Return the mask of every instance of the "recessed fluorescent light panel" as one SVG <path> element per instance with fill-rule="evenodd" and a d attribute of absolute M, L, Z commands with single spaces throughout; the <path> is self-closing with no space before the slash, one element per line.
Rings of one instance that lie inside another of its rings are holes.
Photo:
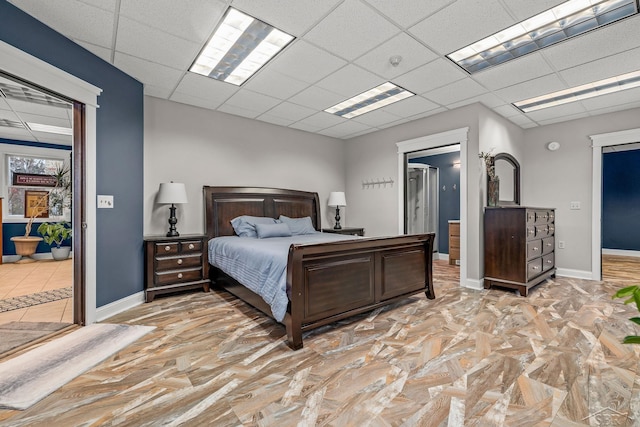
<path fill-rule="evenodd" d="M 500 64 L 611 23 L 638 13 L 638 5 L 637 0 L 570 0 L 472 44 L 450 54 L 446 56 L 471 74 Z"/>
<path fill-rule="evenodd" d="M 55 126 L 43 124 L 35 123 L 28 122 L 27 124 L 29 128 L 33 131 L 51 133 L 65 135 L 72 135 L 72 129 L 70 128 Z"/>
<path fill-rule="evenodd" d="M 415 94 L 404 89 L 390 82 L 387 82 L 381 85 L 324 110 L 325 112 L 333 114 L 349 119 L 385 106 L 415 95 Z"/>
<path fill-rule="evenodd" d="M 517 108 L 526 113 L 542 109 L 603 95 L 637 87 L 640 87 L 640 71 L 637 71 L 625 74 L 583 85 L 555 92 L 545 95 L 520 101 L 513 104 Z"/>
<path fill-rule="evenodd" d="M 216 30 L 191 67 L 189 71 L 239 86 L 255 73 L 289 43 L 294 39 L 294 37 L 267 24 L 235 9 L 229 8 L 223 20 Z"/>

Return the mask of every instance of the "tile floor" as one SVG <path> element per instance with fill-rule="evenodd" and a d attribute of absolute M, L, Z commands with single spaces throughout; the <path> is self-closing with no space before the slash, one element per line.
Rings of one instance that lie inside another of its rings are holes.
<path fill-rule="evenodd" d="M 21 264 L 17 263 L 7 263 L 0 265 L 0 299 L 15 297 L 53 289 L 68 287 L 72 284 L 73 259 L 63 261 L 43 260 L 32 263 Z M 65 322 L 72 323 L 72 299 L 71 298 L 25 308 L 0 313 L 0 324 L 15 321 L 52 322 Z"/>

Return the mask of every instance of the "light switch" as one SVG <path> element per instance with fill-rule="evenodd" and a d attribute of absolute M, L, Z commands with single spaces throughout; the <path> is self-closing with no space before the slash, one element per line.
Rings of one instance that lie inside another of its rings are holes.
<path fill-rule="evenodd" d="M 98 195 L 97 198 L 97 208 L 113 208 L 114 206 L 114 199 L 113 195 Z"/>
<path fill-rule="evenodd" d="M 581 208 L 581 203 L 578 201 L 571 201 L 570 204 L 570 210 L 580 210 Z"/>

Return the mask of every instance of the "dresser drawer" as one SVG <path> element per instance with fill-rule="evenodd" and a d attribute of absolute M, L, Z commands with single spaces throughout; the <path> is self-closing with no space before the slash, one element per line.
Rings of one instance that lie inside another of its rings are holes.
<path fill-rule="evenodd" d="M 542 240 L 537 239 L 539 240 L 534 240 L 527 243 L 527 259 L 533 259 L 531 258 L 539 257 L 542 253 Z"/>
<path fill-rule="evenodd" d="M 550 211 L 546 210 L 538 210 L 536 211 L 535 212 L 535 223 L 538 224 L 543 224 L 549 222 L 549 219 Z"/>
<path fill-rule="evenodd" d="M 163 285 L 171 283 L 176 283 L 200 280 L 202 279 L 202 267 L 197 268 L 181 270 L 172 270 L 164 272 L 155 272 L 156 281 L 155 281 L 157 285 Z"/>
<path fill-rule="evenodd" d="M 537 276 L 542 273 L 542 258 L 538 258 L 528 262 L 527 267 L 527 280 L 529 280 Z"/>
<path fill-rule="evenodd" d="M 542 267 L 543 271 L 546 271 L 554 267 L 554 253 L 550 253 L 548 254 L 543 256 L 542 259 Z"/>
<path fill-rule="evenodd" d="M 202 262 L 202 254 L 191 254 L 193 255 L 176 256 L 156 258 L 156 271 L 172 270 L 189 267 L 201 266 Z"/>
<path fill-rule="evenodd" d="M 526 213 L 526 225 L 535 224 L 536 220 L 536 215 L 535 211 L 531 210 L 527 210 Z"/>
<path fill-rule="evenodd" d="M 536 237 L 539 238 L 543 238 L 548 236 L 549 234 L 549 226 L 545 224 L 543 225 L 537 225 L 535 226 L 536 230 Z"/>
<path fill-rule="evenodd" d="M 543 255 L 554 251 L 554 245 L 555 245 L 553 236 L 542 239 L 542 253 Z"/>

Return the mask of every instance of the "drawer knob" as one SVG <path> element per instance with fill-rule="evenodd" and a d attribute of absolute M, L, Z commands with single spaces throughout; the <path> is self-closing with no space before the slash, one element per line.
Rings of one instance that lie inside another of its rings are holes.
<path fill-rule="evenodd" d="M 533 251 L 539 251 L 539 248 L 537 247 L 533 247 Z"/>
<path fill-rule="evenodd" d="M 533 266 L 532 268 L 533 270 L 537 270 L 540 268 L 537 266 Z"/>
<path fill-rule="evenodd" d="M 553 264 L 552 260 L 547 260 L 548 265 L 549 264 Z"/>
<path fill-rule="evenodd" d="M 551 247 L 553 245 L 551 243 L 547 243 L 546 245 L 547 247 Z"/>
<path fill-rule="evenodd" d="M 183 261 L 182 259 L 178 259 L 177 262 L 178 265 L 180 265 L 184 262 Z"/>
<path fill-rule="evenodd" d="M 195 248 L 195 245 L 191 243 L 192 244 L 189 244 L 188 248 L 191 250 Z"/>
<path fill-rule="evenodd" d="M 533 229 L 529 229 L 528 232 L 528 234 L 532 235 L 533 233 L 534 235 L 534 230 Z"/>
<path fill-rule="evenodd" d="M 166 247 L 165 245 L 165 251 L 167 251 L 167 252 L 171 250 L 171 248 L 168 244 Z"/>
<path fill-rule="evenodd" d="M 176 276 L 180 279 L 184 276 L 182 275 L 184 274 L 180 273 Z"/>

